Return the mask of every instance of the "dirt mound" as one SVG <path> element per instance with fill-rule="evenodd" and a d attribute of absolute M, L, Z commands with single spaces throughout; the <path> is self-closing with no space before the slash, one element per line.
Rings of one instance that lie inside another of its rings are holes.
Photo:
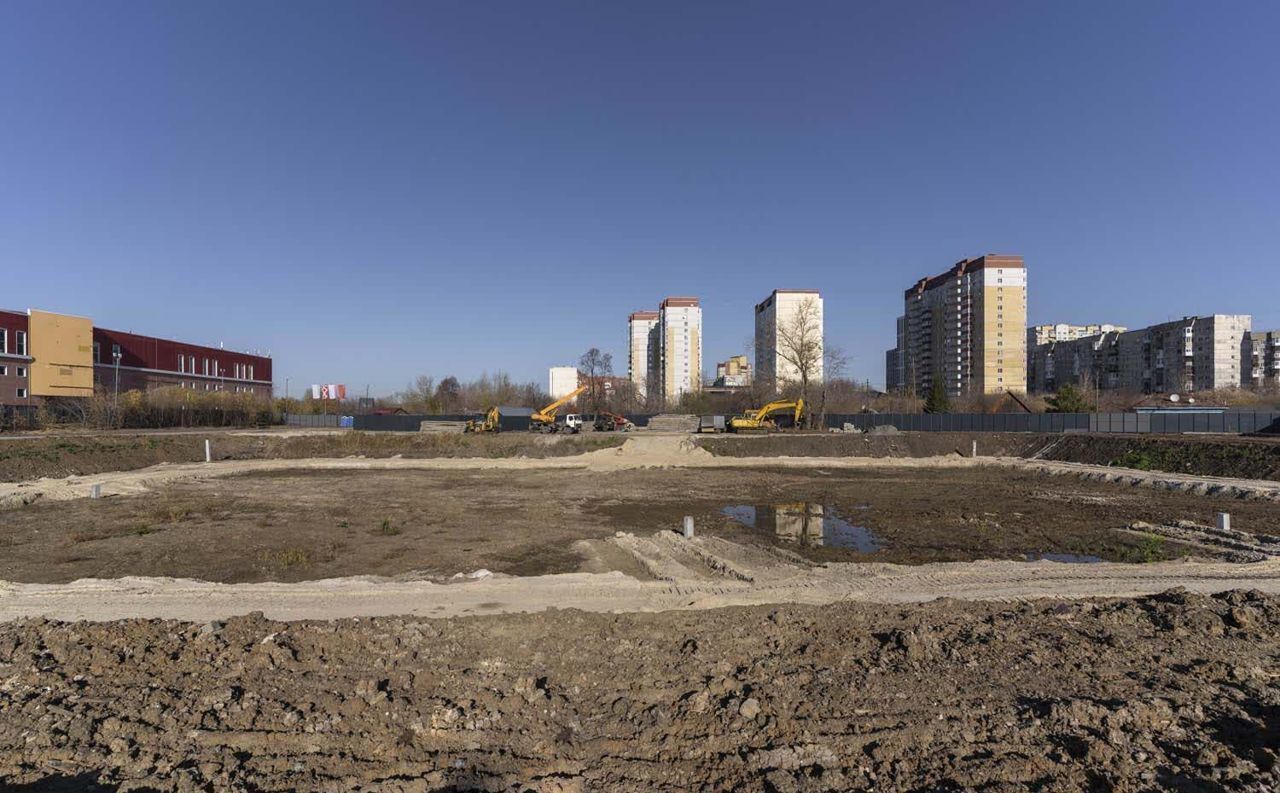
<path fill-rule="evenodd" d="M 619 448 L 599 450 L 582 455 L 591 470 L 617 470 L 635 468 L 657 468 L 694 466 L 712 461 L 712 455 L 689 438 L 676 436 L 630 437 Z"/>
<path fill-rule="evenodd" d="M 409 433 L 321 432 L 306 433 L 213 431 L 209 433 L 159 434 L 105 434 L 93 436 L 54 436 L 38 439 L 0 439 L 0 482 L 16 482 L 141 469 L 163 463 L 203 462 L 205 438 L 211 438 L 214 460 L 302 459 L 351 457 L 386 458 L 397 456 L 408 458 L 547 458 L 569 456 L 622 444 L 622 438 L 586 436 L 542 436 L 529 433 L 507 433 L 495 435 L 441 435 Z"/>
<path fill-rule="evenodd" d="M 448 620 L 386 619 L 284 624 L 253 616 L 203 624 L 151 621 L 92 624 L 31 621 L 0 625 L 0 780 L 19 789 L 84 789 L 95 783 L 129 789 L 490 791 L 964 789 L 1267 790 L 1280 784 L 1280 693 L 1270 672 L 1280 648 L 1280 599 L 1243 591 L 1210 597 L 1173 592 L 1136 600 L 978 604 L 943 601 L 901 608 L 847 604 L 625 615 L 570 612 Z"/>

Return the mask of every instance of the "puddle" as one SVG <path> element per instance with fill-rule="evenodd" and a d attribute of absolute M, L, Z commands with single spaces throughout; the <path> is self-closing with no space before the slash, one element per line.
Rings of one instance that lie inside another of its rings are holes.
<path fill-rule="evenodd" d="M 1064 563 L 1082 563 L 1086 564 L 1103 562 L 1102 558 L 1093 555 L 1066 553 L 1041 553 L 1039 554 L 1029 553 L 1024 556 L 1027 561 L 1034 561 L 1043 560 Z"/>
<path fill-rule="evenodd" d="M 867 527 L 853 525 L 839 516 L 834 509 L 820 504 L 798 502 L 773 505 L 732 505 L 722 508 L 722 514 L 748 527 L 772 531 L 778 539 L 806 546 L 820 546 L 847 549 L 868 553 L 879 551 L 884 547 L 883 541 Z"/>

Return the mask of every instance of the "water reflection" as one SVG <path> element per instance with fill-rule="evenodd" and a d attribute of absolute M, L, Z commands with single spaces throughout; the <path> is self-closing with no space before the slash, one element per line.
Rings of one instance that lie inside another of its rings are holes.
<path fill-rule="evenodd" d="M 806 546 L 820 546 L 849 549 L 867 553 L 879 551 L 884 547 L 883 541 L 867 527 L 854 525 L 843 519 L 832 507 L 810 502 L 796 502 L 786 504 L 764 505 L 731 505 L 723 508 L 722 513 L 743 525 L 773 532 L 778 539 Z"/>

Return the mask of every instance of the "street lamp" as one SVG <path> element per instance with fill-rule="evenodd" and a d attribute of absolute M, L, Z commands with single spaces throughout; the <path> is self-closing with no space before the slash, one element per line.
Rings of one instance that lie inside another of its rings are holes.
<path fill-rule="evenodd" d="M 122 356 L 120 350 L 113 350 L 114 368 L 114 377 L 113 400 L 112 413 L 113 425 L 118 416 L 118 399 L 119 371 L 120 361 Z"/>

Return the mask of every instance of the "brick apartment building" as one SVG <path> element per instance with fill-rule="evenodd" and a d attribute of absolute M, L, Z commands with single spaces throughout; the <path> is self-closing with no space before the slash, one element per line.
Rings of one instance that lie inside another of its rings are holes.
<path fill-rule="evenodd" d="M 268 357 L 95 327 L 89 319 L 33 310 L 22 312 L 0 310 L 0 409 L 33 408 L 48 398 L 92 396 L 95 389 L 110 391 L 118 386 L 119 392 L 174 387 L 203 392 L 224 391 L 270 397 L 272 393 L 272 360 Z"/>

